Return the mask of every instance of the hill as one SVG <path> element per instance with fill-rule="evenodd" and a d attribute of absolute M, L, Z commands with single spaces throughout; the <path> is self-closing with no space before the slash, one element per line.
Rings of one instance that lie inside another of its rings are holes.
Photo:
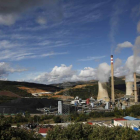
<path fill-rule="evenodd" d="M 74 97 L 78 96 L 83 99 L 86 99 L 91 97 L 92 96 L 93 98 L 97 98 L 98 92 L 98 82 L 96 81 L 92 82 L 88 81 L 87 82 L 83 82 L 85 83 L 80 85 L 76 85 L 73 87 L 69 88 L 65 90 L 62 90 L 56 93 L 56 94 L 61 95 L 63 95 L 65 91 L 66 92 L 71 96 Z M 117 98 L 123 96 L 125 93 L 126 88 L 125 83 L 125 81 L 120 78 L 114 77 L 114 81 L 115 95 L 116 97 L 114 98 Z M 109 79 L 109 82 L 107 84 L 107 90 L 110 97 L 111 95 L 111 79 Z"/>
<path fill-rule="evenodd" d="M 20 96 L 16 94 L 9 91 L 0 91 L 0 96 L 4 96 L 15 97 L 20 97 Z"/>
<path fill-rule="evenodd" d="M 43 91 L 46 92 L 44 91 L 48 92 L 48 91 L 52 92 L 59 91 L 60 89 L 60 88 L 50 85 L 39 84 L 26 82 L 22 82 L 8 81 L 0 81 L 0 103 L 2 103 L 16 98 L 25 97 L 32 97 L 32 94 L 29 93 L 32 93 L 28 91 L 32 91 L 33 93 L 33 89 L 36 89 L 36 93 L 38 90 L 39 92 Z"/>

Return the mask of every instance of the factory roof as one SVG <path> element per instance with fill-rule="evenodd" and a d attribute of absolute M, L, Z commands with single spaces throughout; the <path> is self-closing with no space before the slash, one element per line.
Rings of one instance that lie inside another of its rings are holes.
<path fill-rule="evenodd" d="M 129 120 L 140 120 L 140 119 L 129 116 L 125 116 L 127 117 L 124 117 L 124 119 Z"/>
<path fill-rule="evenodd" d="M 125 121 L 127 119 L 121 118 L 117 118 L 113 120 L 117 121 Z"/>

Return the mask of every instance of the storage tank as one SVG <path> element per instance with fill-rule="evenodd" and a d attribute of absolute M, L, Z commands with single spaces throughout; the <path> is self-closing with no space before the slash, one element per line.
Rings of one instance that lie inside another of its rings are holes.
<path fill-rule="evenodd" d="M 94 102 L 93 102 L 91 104 L 90 102 L 92 109 L 94 106 Z"/>
<path fill-rule="evenodd" d="M 110 104 L 111 103 L 107 102 L 106 103 L 105 109 L 109 109 L 110 108 Z"/>
<path fill-rule="evenodd" d="M 126 82 L 126 95 L 133 95 L 133 84 L 134 86 L 133 82 Z"/>
<path fill-rule="evenodd" d="M 108 95 L 107 88 L 107 84 L 105 83 L 98 82 L 98 95 L 97 100 L 103 100 L 107 102 L 111 100 L 110 99 Z"/>

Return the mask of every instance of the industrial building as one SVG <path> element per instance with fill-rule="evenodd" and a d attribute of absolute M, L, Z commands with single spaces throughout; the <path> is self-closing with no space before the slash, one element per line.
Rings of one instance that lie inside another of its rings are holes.
<path fill-rule="evenodd" d="M 123 118 L 118 118 L 113 120 L 113 124 L 116 126 L 127 127 L 129 127 L 136 131 L 139 131 L 140 129 L 140 119 L 128 116 L 127 116 Z"/>

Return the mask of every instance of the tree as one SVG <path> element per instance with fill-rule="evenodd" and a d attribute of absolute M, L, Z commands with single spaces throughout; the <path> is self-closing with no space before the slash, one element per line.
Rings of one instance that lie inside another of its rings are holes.
<path fill-rule="evenodd" d="M 61 123 L 61 119 L 60 116 L 54 116 L 53 119 L 55 123 Z"/>
<path fill-rule="evenodd" d="M 103 127 L 97 126 L 93 126 L 85 124 L 81 124 L 77 123 L 78 124 L 74 124 L 68 125 L 68 127 L 55 126 L 54 128 L 47 133 L 46 140 L 139 140 L 140 138 L 140 132 L 135 131 L 130 128 L 126 127 L 127 128 L 121 127 L 114 127 L 110 128 L 102 126 Z"/>

